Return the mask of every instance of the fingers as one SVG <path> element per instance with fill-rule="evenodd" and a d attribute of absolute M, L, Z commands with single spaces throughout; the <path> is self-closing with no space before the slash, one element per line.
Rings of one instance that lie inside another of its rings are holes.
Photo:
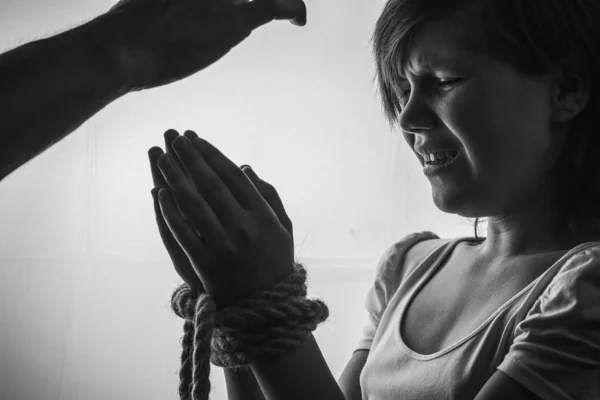
<path fill-rule="evenodd" d="M 186 130 L 184 133 L 185 138 L 186 136 L 190 141 L 192 143 L 194 138 L 198 138 L 198 136 L 195 132 L 190 130 Z"/>
<path fill-rule="evenodd" d="M 291 23 L 297 26 L 305 26 L 307 21 L 307 10 L 306 5 L 303 0 L 273 0 L 275 7 L 275 19 L 280 20 L 285 19 L 290 20 Z"/>
<path fill-rule="evenodd" d="M 198 236 L 193 228 L 183 217 L 175 205 L 175 200 L 168 189 L 159 189 L 158 193 L 160 212 L 164 219 L 164 221 L 175 239 L 186 254 L 188 258 L 197 257 L 203 252 L 204 244 Z"/>
<path fill-rule="evenodd" d="M 239 9 L 243 16 L 243 18 L 249 26 L 251 31 L 275 19 L 280 20 L 289 19 L 293 25 L 304 26 L 306 23 L 306 6 L 302 0 L 255 0 L 238 5 Z"/>
<path fill-rule="evenodd" d="M 282 202 L 275 188 L 265 181 L 261 180 L 249 166 L 241 166 L 241 168 L 245 174 L 249 177 L 257 189 L 276 215 L 279 221 L 293 238 L 293 224 L 286 212 Z"/>
<path fill-rule="evenodd" d="M 189 173 L 185 167 L 182 160 L 173 147 L 173 142 L 176 138 L 180 136 L 178 132 L 174 129 L 170 129 L 165 132 L 164 136 L 165 142 L 165 148 L 169 154 L 173 155 L 173 156 L 176 161 L 179 168 L 190 182 L 195 189 L 196 187 Z"/>
<path fill-rule="evenodd" d="M 154 187 L 161 188 L 167 188 L 168 186 L 161 171 L 157 165 L 157 160 L 164 152 L 160 147 L 156 146 L 149 149 L 148 154 L 149 157 Z M 171 154 L 175 160 L 178 167 L 182 172 L 190 181 L 193 184 L 189 175 L 184 167 L 180 158 L 174 150 L 173 147 L 173 140 L 180 136 L 178 132 L 172 128 L 164 132 L 164 137 L 166 153 Z"/>
<path fill-rule="evenodd" d="M 180 247 L 177 241 L 170 230 L 161 211 L 160 202 L 158 198 L 158 193 L 161 188 L 153 188 L 151 192 L 154 202 L 154 209 L 156 217 L 156 220 L 160 235 L 164 243 L 167 250 L 171 256 L 174 249 L 176 249 Z"/>
<path fill-rule="evenodd" d="M 226 228 L 239 225 L 239 221 L 244 215 L 244 210 L 251 210 L 257 212 L 263 212 L 267 210 L 267 205 L 244 173 L 230 160 L 217 149 L 204 139 L 194 138 L 192 143 L 186 138 L 178 138 L 174 141 L 175 151 L 183 157 L 184 163 L 198 190 L 210 205 Z M 189 147 L 184 149 L 185 145 Z"/>
<path fill-rule="evenodd" d="M 157 162 L 158 158 L 165 152 L 159 147 L 156 146 L 149 149 L 148 154 L 150 160 L 153 183 L 154 187 L 159 188 L 167 188 L 168 186 L 166 181 L 161 171 L 158 167 Z M 179 136 L 178 132 L 173 129 L 168 129 L 164 134 L 165 148 L 167 153 L 171 154 L 175 159 L 178 165 L 183 172 L 184 170 L 180 161 L 173 150 L 172 146 L 172 142 L 175 138 Z"/>
<path fill-rule="evenodd" d="M 168 129 L 164 134 L 165 148 L 166 152 L 172 155 L 175 159 L 178 165 L 183 172 L 184 170 L 183 165 L 173 148 L 172 145 L 174 139 L 180 136 L 178 132 L 177 131 L 173 129 Z"/>
<path fill-rule="evenodd" d="M 160 236 L 177 272 L 188 285 L 191 288 L 195 290 L 202 288 L 202 282 L 195 272 L 183 249 L 181 247 L 169 228 L 163 216 L 158 197 L 159 188 L 152 188 L 151 193 L 153 200 L 156 221 Z"/>
<path fill-rule="evenodd" d="M 221 222 L 211 207 L 203 197 L 206 191 L 198 191 L 192 187 L 190 183 L 177 166 L 172 155 L 165 153 L 158 160 L 158 165 L 166 179 L 168 186 L 174 195 L 175 201 L 172 203 L 174 208 L 180 207 L 181 213 L 177 210 L 179 215 L 186 218 L 189 222 L 209 244 L 216 247 L 220 247 L 225 243 L 226 239 L 225 233 Z M 234 214 L 230 209 L 229 211 L 230 216 Z M 215 189 L 211 187 L 209 191 Z"/>
<path fill-rule="evenodd" d="M 152 177 L 153 181 L 153 186 L 157 188 L 164 188 L 168 187 L 166 182 L 157 164 L 158 158 L 164 153 L 160 147 L 152 147 L 148 152 Z"/>

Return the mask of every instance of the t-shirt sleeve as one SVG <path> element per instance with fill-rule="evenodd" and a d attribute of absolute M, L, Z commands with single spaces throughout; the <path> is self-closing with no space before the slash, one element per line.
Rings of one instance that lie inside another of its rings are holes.
<path fill-rule="evenodd" d="M 366 321 L 363 327 L 362 334 L 355 351 L 363 349 L 370 350 L 372 342 L 378 327 L 380 321 L 389 301 L 399 287 L 401 274 L 399 270 L 403 267 L 404 256 L 407 250 L 417 242 L 424 240 L 440 238 L 432 232 L 426 231 L 408 235 L 388 248 L 380 259 L 375 270 L 375 278 L 373 284 L 368 291 L 364 302 L 367 312 L 363 315 Z"/>
<path fill-rule="evenodd" d="M 593 246 L 575 255 L 563 266 L 531 308 L 526 316 L 515 328 L 515 338 L 502 363 L 497 368 L 545 400 L 569 400 L 600 399 L 600 246 Z"/>

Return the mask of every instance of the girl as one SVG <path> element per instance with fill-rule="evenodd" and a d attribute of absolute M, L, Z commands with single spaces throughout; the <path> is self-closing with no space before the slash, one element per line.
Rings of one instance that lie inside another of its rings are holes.
<path fill-rule="evenodd" d="M 433 202 L 442 211 L 475 219 L 475 237 L 444 240 L 429 232 L 408 236 L 390 248 L 381 261 L 375 283 L 365 299 L 370 318 L 358 346 L 357 366 L 367 359 L 359 377 L 362 399 L 475 399 L 508 398 L 498 387 L 512 386 L 526 398 L 555 399 L 600 399 L 600 227 L 598 218 L 600 193 L 595 181 L 600 174 L 598 162 L 600 138 L 595 129 L 598 101 L 599 39 L 600 3 L 596 1 L 549 1 L 522 0 L 453 1 L 389 0 L 378 21 L 374 36 L 374 51 L 385 114 L 392 125 L 396 123 L 421 164 L 432 189 Z M 358 398 L 357 368 L 345 370 L 341 380 L 349 387 L 347 399 Z M 477 238 L 478 218 L 487 217 L 487 237 Z"/>
<path fill-rule="evenodd" d="M 439 399 L 457 400 L 600 399 L 600 192 L 594 179 L 600 175 L 600 138 L 594 130 L 596 112 L 600 111 L 597 74 L 600 67 L 600 3 L 592 0 L 389 0 L 378 20 L 373 39 L 379 87 L 387 119 L 398 126 L 431 185 L 434 203 L 442 211 L 475 219 L 475 237 L 441 239 L 432 232 L 412 233 L 391 246 L 378 262 L 375 280 L 365 299 L 368 320 L 358 346 L 337 384 L 346 400 Z M 314 356 L 309 364 L 308 357 L 300 358 L 313 368 L 297 369 L 296 383 L 277 386 L 273 373 L 252 365 L 252 371 L 259 371 L 260 384 L 275 398 L 295 399 L 294 391 L 311 384 L 311 376 L 331 374 Z M 478 237 L 477 222 L 487 216 L 487 237 Z M 261 399 L 259 392 L 245 396 L 232 398 Z"/>

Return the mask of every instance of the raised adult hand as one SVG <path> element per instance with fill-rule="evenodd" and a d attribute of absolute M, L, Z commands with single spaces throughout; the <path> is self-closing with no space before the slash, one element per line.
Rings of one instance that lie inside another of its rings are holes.
<path fill-rule="evenodd" d="M 157 163 L 170 189 L 159 190 L 159 202 L 162 214 L 168 227 L 187 256 L 200 279 L 207 293 L 213 296 L 218 306 L 227 306 L 258 291 L 272 286 L 290 274 L 294 267 L 294 249 L 292 224 L 275 189 L 257 177 L 251 178 L 252 172 L 245 173 L 206 140 L 197 137 L 190 140 L 186 131 L 186 137 L 176 137 L 172 144 L 178 157 L 166 152 L 158 157 Z M 180 158 L 191 179 L 191 183 L 178 166 L 176 158 Z"/>
<path fill-rule="evenodd" d="M 250 35 L 253 30 L 273 20 L 289 19 L 295 25 L 302 26 L 306 24 L 306 6 L 302 0 L 188 0 L 121 0 L 99 19 L 105 22 L 108 39 L 114 49 L 118 75 L 125 91 L 135 91 L 164 85 L 187 77 L 205 68 L 220 59 L 234 47 Z"/>

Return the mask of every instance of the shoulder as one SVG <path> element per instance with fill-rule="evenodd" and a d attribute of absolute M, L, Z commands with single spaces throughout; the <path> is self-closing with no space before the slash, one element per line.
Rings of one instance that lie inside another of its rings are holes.
<path fill-rule="evenodd" d="M 380 261 L 377 274 L 385 280 L 392 279 L 398 279 L 402 276 L 406 276 L 414 266 L 418 265 L 431 251 L 449 241 L 448 239 L 441 239 L 435 233 L 428 231 L 414 233 L 407 235 L 388 248 Z"/>
<path fill-rule="evenodd" d="M 513 341 L 508 352 L 497 369 L 517 381 L 529 390 L 535 390 L 545 398 L 570 398 L 574 399 L 595 398 L 600 389 L 597 372 L 600 367 L 599 351 L 600 347 L 600 268 L 600 243 L 583 243 L 562 264 L 559 271 L 545 288 L 542 294 L 537 297 L 531 307 L 527 306 L 527 314 L 515 325 Z"/>
<path fill-rule="evenodd" d="M 572 282 L 575 278 L 580 279 L 583 277 L 589 277 L 600 273 L 600 242 L 588 242 L 581 245 L 579 249 L 571 254 L 566 260 L 556 275 L 555 275 L 552 283 L 559 281 L 564 281 L 565 277 L 569 277 L 568 280 Z"/>
<path fill-rule="evenodd" d="M 535 300 L 528 310 L 524 321 L 516 327 L 515 337 L 536 329 L 545 333 L 537 339 L 551 335 L 547 329 L 551 326 L 562 326 L 563 330 L 568 327 L 584 332 L 586 328 L 582 325 L 578 326 L 578 322 L 582 323 L 589 322 L 589 318 L 594 314 L 595 324 L 600 323 L 600 311 L 598 307 L 600 303 L 600 243 L 586 243 L 559 264 L 557 272 L 552 275 L 549 282 L 544 284 L 543 291 L 533 299 Z M 598 335 L 598 342 L 600 345 L 600 335 Z"/>
<path fill-rule="evenodd" d="M 545 292 L 554 292 L 559 289 L 561 290 L 581 291 L 592 287 L 589 285 L 580 285 L 580 283 L 586 281 L 593 282 L 596 289 L 600 289 L 600 243 L 596 242 L 592 243 L 585 243 L 579 250 L 571 255 L 561 267 L 548 286 Z"/>
<path fill-rule="evenodd" d="M 386 251 L 386 255 L 390 258 L 399 257 L 403 258 L 404 260 L 411 259 L 411 260 L 421 255 L 425 255 L 436 247 L 442 244 L 446 240 L 438 238 L 440 237 L 431 231 L 423 231 L 421 232 L 416 232 L 405 236 L 400 240 L 396 242 Z"/>
<path fill-rule="evenodd" d="M 448 239 L 434 238 L 424 240 L 417 242 L 413 245 L 407 249 L 405 256 L 405 262 L 409 262 L 418 264 L 429 254 L 437 248 L 445 244 L 449 241 Z"/>

